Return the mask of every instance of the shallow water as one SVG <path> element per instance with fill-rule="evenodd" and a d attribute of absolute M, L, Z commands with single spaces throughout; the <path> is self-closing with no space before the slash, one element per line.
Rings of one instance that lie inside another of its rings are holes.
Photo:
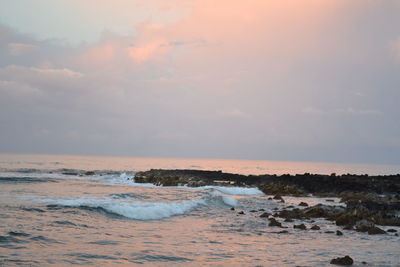
<path fill-rule="evenodd" d="M 129 160 L 123 158 L 124 164 L 113 158 L 105 165 L 106 157 L 96 162 L 97 157 L 85 159 L 91 166 L 85 169 L 84 164 L 72 156 L 67 159 L 28 155 L 30 163 L 26 159 L 2 158 L 0 177 L 0 266 L 45 266 L 49 265 L 62 266 L 74 265 L 111 266 L 147 265 L 152 266 L 227 266 L 328 266 L 331 259 L 339 256 L 350 255 L 355 261 L 355 266 L 365 266 L 361 262 L 366 260 L 369 266 L 400 266 L 400 238 L 391 234 L 372 236 L 338 228 L 331 222 L 321 219 L 314 222 L 304 221 L 308 228 L 316 223 L 322 229 L 318 231 L 292 229 L 294 224 L 304 222 L 282 223 L 287 229 L 269 227 L 266 219 L 259 217 L 263 209 L 269 212 L 305 201 L 312 205 L 319 203 L 339 206 L 338 199 L 328 203 L 325 198 L 303 198 L 287 197 L 284 204 L 273 201 L 254 188 L 203 187 L 199 188 L 175 187 L 158 187 L 148 184 L 136 184 L 132 178 L 136 166 L 127 166 Z M 72 172 L 103 169 L 92 176 L 71 175 Z M 324 232 L 339 230 L 344 232 L 343 236 Z M 202 168 L 207 169 L 207 165 L 203 162 Z M 208 169 L 219 164 L 214 162 Z M 33 163 L 40 167 L 32 168 Z"/>

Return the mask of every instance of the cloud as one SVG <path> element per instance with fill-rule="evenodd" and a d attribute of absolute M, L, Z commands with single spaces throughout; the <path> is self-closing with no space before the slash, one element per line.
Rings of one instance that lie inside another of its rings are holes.
<path fill-rule="evenodd" d="M 300 1 L 245 1 L 177 0 L 169 3 L 151 2 L 163 13 L 187 9 L 167 22 L 147 17 L 131 25 L 132 31 L 122 34 L 105 30 L 97 41 L 75 45 L 52 40 L 41 40 L 0 25 L 0 123 L 7 126 L 0 132 L 0 149 L 12 151 L 24 151 L 29 146 L 29 152 L 91 153 L 161 156 L 220 157 L 295 160 L 391 161 L 387 140 L 395 140 L 400 134 L 399 108 L 396 100 L 400 98 L 398 71 L 386 49 L 391 40 L 398 40 L 398 31 L 393 25 L 399 22 L 398 9 L 388 2 L 380 1 L 378 5 L 363 1 L 310 0 Z M 90 1 L 83 4 L 89 9 L 95 3 Z M 109 3 L 98 2 L 102 11 Z M 130 3 L 125 13 L 135 12 Z M 33 140 L 29 133 L 41 133 Z M 360 153 L 361 150 L 383 153 Z M 354 154 L 341 152 L 354 149 Z M 373 155 L 384 155 L 381 160 Z"/>
<path fill-rule="evenodd" d="M 14 56 L 20 56 L 30 52 L 32 52 L 38 48 L 36 45 L 20 43 L 9 43 L 8 46 L 9 53 Z"/>

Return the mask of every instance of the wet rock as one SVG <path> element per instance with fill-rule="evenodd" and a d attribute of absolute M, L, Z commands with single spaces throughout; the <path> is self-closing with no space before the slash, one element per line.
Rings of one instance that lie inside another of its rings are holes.
<path fill-rule="evenodd" d="M 345 257 L 339 257 L 331 260 L 330 263 L 330 264 L 341 265 L 346 266 L 353 265 L 354 261 L 353 260 L 350 256 L 346 255 Z"/>
<path fill-rule="evenodd" d="M 273 200 L 273 198 L 272 197 L 268 197 L 268 200 Z"/>
<path fill-rule="evenodd" d="M 274 196 L 273 199 L 276 200 L 283 200 L 282 196 L 278 194 Z"/>
<path fill-rule="evenodd" d="M 368 234 L 370 235 L 385 234 L 387 234 L 385 233 L 387 232 L 382 229 L 378 227 L 375 226 L 373 227 L 368 230 Z"/>
<path fill-rule="evenodd" d="M 270 220 L 269 226 L 283 227 L 281 226 L 283 225 L 274 218 L 270 218 L 269 220 Z"/>
<path fill-rule="evenodd" d="M 395 229 L 388 229 L 387 232 L 393 232 L 393 233 L 398 231 Z"/>
<path fill-rule="evenodd" d="M 337 236 L 342 236 L 343 234 L 341 231 L 337 230 L 336 233 Z"/>
<path fill-rule="evenodd" d="M 236 209 L 233 207 L 231 207 L 230 210 L 234 211 Z"/>
<path fill-rule="evenodd" d="M 311 228 L 311 230 L 320 230 L 320 227 L 317 225 L 313 225 Z"/>
<path fill-rule="evenodd" d="M 272 214 L 265 212 L 263 213 L 258 217 L 265 218 L 267 218 Z"/>
<path fill-rule="evenodd" d="M 93 171 L 88 171 L 84 173 L 86 176 L 91 176 L 95 175 L 95 172 Z"/>
<path fill-rule="evenodd" d="M 286 230 L 283 230 L 276 233 L 283 234 L 290 233 Z"/>
<path fill-rule="evenodd" d="M 253 213 L 257 212 L 257 210 L 250 210 L 249 212 Z"/>
<path fill-rule="evenodd" d="M 243 215 L 245 214 L 244 211 L 240 211 L 239 213 L 238 211 L 238 214 Z"/>
<path fill-rule="evenodd" d="M 323 233 L 332 234 L 336 232 L 333 231 L 326 231 Z"/>
<path fill-rule="evenodd" d="M 358 221 L 355 227 L 355 230 L 359 232 L 368 232 L 368 234 L 373 235 L 379 234 L 383 234 L 387 233 L 383 230 L 375 226 L 374 223 L 364 220 Z"/>
<path fill-rule="evenodd" d="M 365 265 L 368 263 L 364 261 L 363 262 L 362 260 L 362 264 Z"/>
<path fill-rule="evenodd" d="M 258 211 L 262 212 L 260 211 L 264 212 L 265 210 L 266 209 L 262 209 L 262 208 L 258 210 Z"/>
<path fill-rule="evenodd" d="M 308 203 L 304 202 L 300 202 L 298 205 L 298 206 L 302 206 L 307 207 L 309 206 Z"/>
<path fill-rule="evenodd" d="M 295 220 L 288 218 L 287 218 L 283 221 L 286 222 L 293 222 Z"/>
<path fill-rule="evenodd" d="M 304 224 L 300 224 L 298 225 L 294 225 L 293 228 L 297 229 L 306 230 L 307 228 Z"/>

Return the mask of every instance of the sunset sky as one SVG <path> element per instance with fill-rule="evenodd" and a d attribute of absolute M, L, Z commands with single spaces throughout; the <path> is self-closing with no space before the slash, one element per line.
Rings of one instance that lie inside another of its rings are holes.
<path fill-rule="evenodd" d="M 400 163 L 400 1 L 396 0 L 116 0 L 0 0 L 0 152 L 61 153 L 175 157 L 190 157 L 383 163 Z"/>

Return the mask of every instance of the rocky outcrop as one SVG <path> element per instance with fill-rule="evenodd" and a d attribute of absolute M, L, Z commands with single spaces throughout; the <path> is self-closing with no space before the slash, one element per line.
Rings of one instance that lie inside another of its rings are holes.
<path fill-rule="evenodd" d="M 219 171 L 187 170 L 173 170 L 153 169 L 148 171 L 138 172 L 135 175 L 135 181 L 139 183 L 151 183 L 159 185 L 173 185 L 184 184 L 190 186 L 215 185 L 250 186 L 258 186 L 265 194 L 276 195 L 274 194 L 301 196 L 310 193 L 320 195 L 334 195 L 351 193 L 372 194 L 381 194 L 385 193 L 390 194 L 399 201 L 400 199 L 400 175 L 377 176 L 357 175 L 345 174 L 347 175 L 329 175 L 309 174 L 309 173 L 293 175 L 245 175 L 226 173 Z"/>
<path fill-rule="evenodd" d="M 350 256 L 346 255 L 345 257 L 339 257 L 331 260 L 330 263 L 330 264 L 341 265 L 346 266 L 353 265 L 354 261 L 353 260 Z"/>

